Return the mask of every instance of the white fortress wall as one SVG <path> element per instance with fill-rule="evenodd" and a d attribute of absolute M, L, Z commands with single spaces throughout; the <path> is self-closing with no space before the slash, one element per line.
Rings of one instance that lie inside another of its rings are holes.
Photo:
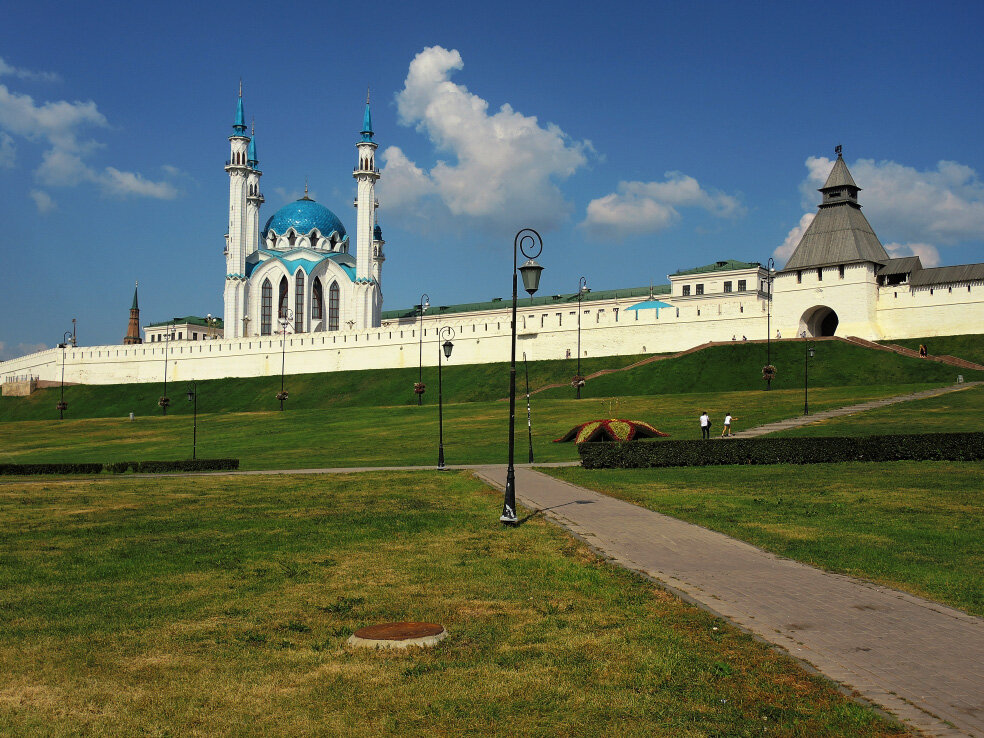
<path fill-rule="evenodd" d="M 907 284 L 879 287 L 876 315 L 879 327 L 884 338 L 888 339 L 981 333 L 984 329 L 984 282 L 913 287 Z"/>

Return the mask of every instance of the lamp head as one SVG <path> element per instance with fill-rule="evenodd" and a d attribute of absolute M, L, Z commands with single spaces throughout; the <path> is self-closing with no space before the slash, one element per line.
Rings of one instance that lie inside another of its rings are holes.
<path fill-rule="evenodd" d="M 541 273 L 544 269 L 534 259 L 530 259 L 519 267 L 525 289 L 531 297 L 538 289 Z"/>
<path fill-rule="evenodd" d="M 195 396 L 195 391 L 192 389 L 188 389 L 187 392 L 187 401 L 192 402 Z"/>
<path fill-rule="evenodd" d="M 445 358 L 449 359 L 452 353 L 453 344 L 450 340 L 446 340 L 442 345 L 443 350 Z"/>

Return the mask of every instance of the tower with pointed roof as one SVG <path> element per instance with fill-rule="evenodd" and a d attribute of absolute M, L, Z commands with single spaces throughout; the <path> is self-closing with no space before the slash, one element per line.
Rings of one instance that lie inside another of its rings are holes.
<path fill-rule="evenodd" d="M 858 195 L 861 189 L 854 180 L 843 158 L 842 146 L 835 147 L 837 157 L 824 184 L 818 191 L 823 195 L 817 212 L 783 269 L 776 274 L 774 285 L 776 303 L 782 305 L 781 326 L 789 335 L 827 336 L 836 334 L 870 337 L 871 326 L 877 325 L 877 272 L 890 258 L 861 210 Z"/>
<path fill-rule="evenodd" d="M 258 237 L 258 209 L 263 197 L 259 192 L 259 173 L 257 166 L 255 147 L 247 133 L 242 93 L 241 81 L 239 95 L 230 143 L 230 158 L 226 163 L 225 170 L 230 178 L 229 221 L 225 247 L 226 269 L 224 296 L 224 318 L 227 337 L 239 337 L 243 335 L 245 310 L 248 288 L 246 273 L 246 256 L 255 250 Z"/>
<path fill-rule="evenodd" d="M 380 322 L 382 299 L 380 276 L 381 260 L 376 260 L 381 256 L 382 242 L 375 243 L 376 227 L 376 209 L 378 205 L 374 192 L 375 184 L 381 174 L 375 166 L 374 157 L 377 146 L 373 138 L 369 96 L 368 91 L 360 140 L 356 144 L 358 155 L 358 163 L 353 173 L 357 183 L 357 194 L 355 205 L 357 212 L 356 241 L 355 325 L 359 327 L 378 326 Z"/>
<path fill-rule="evenodd" d="M 123 345 L 134 345 L 141 344 L 139 314 L 138 298 L 137 291 L 138 283 L 135 283 L 135 289 L 132 304 L 130 310 L 129 320 L 127 332 L 123 340 Z"/>

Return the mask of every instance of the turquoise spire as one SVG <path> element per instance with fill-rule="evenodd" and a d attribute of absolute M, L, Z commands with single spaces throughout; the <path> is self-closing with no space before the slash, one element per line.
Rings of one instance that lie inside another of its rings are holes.
<path fill-rule="evenodd" d="M 251 128 L 251 137 L 247 154 L 247 162 L 250 167 L 255 168 L 258 164 L 255 142 L 255 120 L 253 120 Z"/>
<path fill-rule="evenodd" d="M 373 133 L 370 110 L 369 92 L 367 88 L 367 98 L 364 116 L 363 127 L 361 132 L 362 136 L 362 141 L 372 141 Z"/>
<path fill-rule="evenodd" d="M 240 80 L 239 98 L 238 101 L 236 117 L 233 127 L 236 135 L 245 136 L 246 128 L 243 102 L 242 95 L 242 81 Z"/>

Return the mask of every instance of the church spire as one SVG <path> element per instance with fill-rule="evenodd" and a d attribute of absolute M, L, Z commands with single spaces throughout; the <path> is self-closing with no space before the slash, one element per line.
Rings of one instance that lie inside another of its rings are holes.
<path fill-rule="evenodd" d="M 246 128 L 245 120 L 244 107 L 242 95 L 242 81 L 240 78 L 239 95 L 237 106 L 237 111 L 235 121 L 233 127 L 236 136 L 245 136 L 247 127 Z"/>
<path fill-rule="evenodd" d="M 131 310 L 139 310 L 138 303 L 138 280 L 135 284 L 135 288 L 132 305 L 131 306 Z"/>

